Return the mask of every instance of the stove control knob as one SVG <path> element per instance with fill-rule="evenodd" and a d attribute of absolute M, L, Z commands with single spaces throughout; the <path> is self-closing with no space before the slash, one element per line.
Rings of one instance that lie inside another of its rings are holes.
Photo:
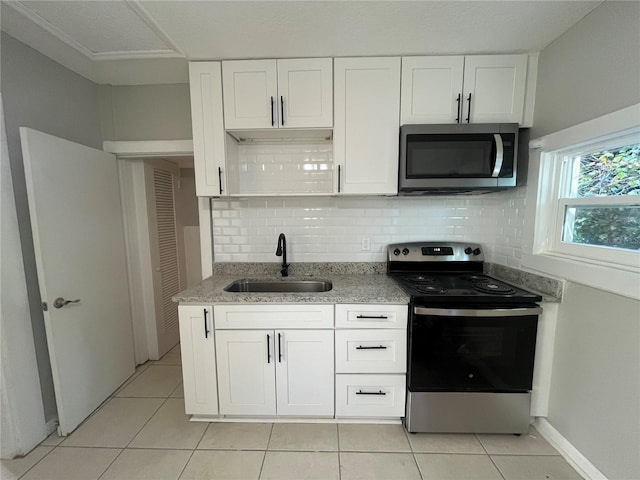
<path fill-rule="evenodd" d="M 481 252 L 480 248 L 477 248 L 473 250 L 473 254 L 475 255 L 479 255 Z"/>
<path fill-rule="evenodd" d="M 471 247 L 467 247 L 466 249 L 465 247 L 464 253 L 468 255 L 470 255 L 473 251 Z"/>
<path fill-rule="evenodd" d="M 400 255 L 401 251 L 400 253 L 400 249 L 396 248 L 395 250 L 394 248 L 393 254 L 396 256 Z"/>
<path fill-rule="evenodd" d="M 405 256 L 409 254 L 409 249 L 405 247 L 402 251 L 403 255 L 405 255 Z"/>

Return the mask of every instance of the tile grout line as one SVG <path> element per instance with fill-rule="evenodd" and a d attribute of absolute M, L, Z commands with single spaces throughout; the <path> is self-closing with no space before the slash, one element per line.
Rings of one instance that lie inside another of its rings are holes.
<path fill-rule="evenodd" d="M 53 446 L 49 452 L 48 452 L 40 459 L 30 467 L 18 477 L 18 479 L 22 478 L 37 465 L 55 450 L 59 445 L 55 446 Z M 39 445 L 30 451 L 27 455 L 37 448 L 42 445 Z M 26 458 L 26 455 L 25 457 L 22 458 Z"/>
<path fill-rule="evenodd" d="M 474 434 L 474 436 L 480 444 L 488 457 L 491 463 L 496 469 L 501 477 L 505 480 L 506 480 L 506 478 L 498 466 L 494 461 L 492 457 L 489 453 L 484 444 L 480 438 L 477 434 Z"/>
<path fill-rule="evenodd" d="M 340 424 L 336 424 L 337 443 L 338 461 L 338 472 L 339 480 L 342 480 L 342 467 L 340 443 Z"/>
<path fill-rule="evenodd" d="M 413 460 L 421 480 L 424 480 L 424 478 L 416 457 L 416 453 L 414 449 L 413 445 L 410 439 L 410 435 L 411 435 L 403 425 L 403 430 L 409 446 Z"/>
<path fill-rule="evenodd" d="M 264 465 L 266 460 L 266 456 L 271 438 L 273 434 L 274 424 L 275 423 L 271 423 L 271 426 L 269 436 L 266 447 L 263 451 L 263 457 L 258 477 L 258 480 L 260 480 L 261 477 L 263 472 Z"/>

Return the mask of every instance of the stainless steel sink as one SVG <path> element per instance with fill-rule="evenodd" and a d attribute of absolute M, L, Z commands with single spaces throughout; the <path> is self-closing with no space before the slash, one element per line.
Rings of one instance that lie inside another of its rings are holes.
<path fill-rule="evenodd" d="M 279 293 L 301 293 L 326 292 L 332 290 L 332 282 L 324 280 L 267 280 L 239 279 L 226 286 L 223 291 L 232 292 L 259 292 L 266 293 L 270 292 Z"/>

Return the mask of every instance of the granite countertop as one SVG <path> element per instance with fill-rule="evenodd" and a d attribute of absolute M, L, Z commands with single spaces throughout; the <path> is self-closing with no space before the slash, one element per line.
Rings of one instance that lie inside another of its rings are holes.
<path fill-rule="evenodd" d="M 297 263 L 291 265 L 289 270 L 290 276 L 285 278 L 281 277 L 279 271 L 281 264 L 265 262 L 266 263 L 221 263 L 213 265 L 213 275 L 197 285 L 175 295 L 173 301 L 183 303 L 322 303 L 328 304 L 341 303 L 384 303 L 405 304 L 409 302 L 409 297 L 386 273 L 386 263 L 382 262 Z M 543 297 L 543 302 L 562 302 L 563 281 L 542 276 L 505 266 L 486 262 L 484 266 L 485 273 L 539 294 Z M 237 279 L 276 280 L 284 282 L 295 280 L 330 280 L 334 287 L 328 292 L 308 293 L 241 293 L 225 292 L 223 288 Z"/>
<path fill-rule="evenodd" d="M 247 274 L 219 274 L 215 274 L 204 280 L 199 284 L 184 291 L 173 297 L 173 302 L 186 303 L 210 303 L 221 304 L 244 303 L 307 303 L 326 304 L 349 303 L 379 303 L 408 304 L 409 296 L 397 286 L 395 282 L 385 274 L 373 273 L 342 274 L 328 273 L 321 273 L 313 275 L 294 275 L 284 278 L 271 274 L 267 275 Z M 327 292 L 309 293 L 239 293 L 227 292 L 222 289 L 232 282 L 241 279 L 261 279 L 278 280 L 284 282 L 295 280 L 330 280 L 333 284 L 333 289 Z"/>

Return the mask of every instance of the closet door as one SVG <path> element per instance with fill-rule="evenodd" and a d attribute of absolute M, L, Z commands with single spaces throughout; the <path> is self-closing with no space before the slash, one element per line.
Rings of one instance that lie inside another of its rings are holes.
<path fill-rule="evenodd" d="M 179 239 L 177 231 L 175 208 L 175 191 L 177 187 L 179 176 L 179 171 L 178 167 L 167 162 L 154 161 L 145 164 L 145 177 L 147 189 L 147 205 L 149 222 L 150 250 L 153 270 L 152 274 L 153 282 L 157 337 L 158 341 L 158 353 L 160 357 L 179 342 L 178 313 L 178 305 L 172 301 L 172 297 L 181 291 L 181 277 L 179 257 Z"/>

